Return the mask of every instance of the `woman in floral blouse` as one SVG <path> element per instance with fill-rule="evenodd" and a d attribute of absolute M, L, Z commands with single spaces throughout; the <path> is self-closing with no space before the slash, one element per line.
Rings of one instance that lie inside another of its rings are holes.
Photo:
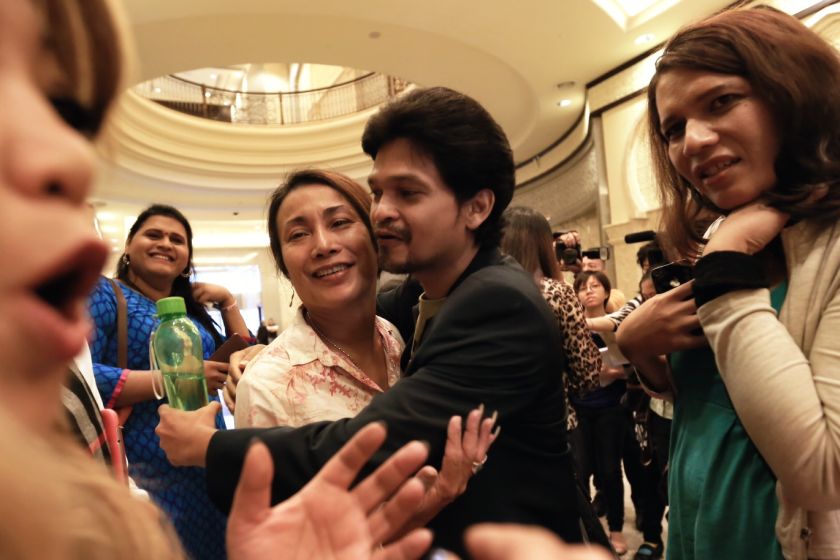
<path fill-rule="evenodd" d="M 237 427 L 300 426 L 314 421 L 331 420 L 355 416 L 377 394 L 384 392 L 400 379 L 400 356 L 405 345 L 396 327 L 375 314 L 376 280 L 378 271 L 377 252 L 368 215 L 370 196 L 362 187 L 347 177 L 333 172 L 306 170 L 294 174 L 271 195 L 268 214 L 271 249 L 280 272 L 289 279 L 302 303 L 292 323 L 253 360 L 237 386 L 235 416 Z"/>

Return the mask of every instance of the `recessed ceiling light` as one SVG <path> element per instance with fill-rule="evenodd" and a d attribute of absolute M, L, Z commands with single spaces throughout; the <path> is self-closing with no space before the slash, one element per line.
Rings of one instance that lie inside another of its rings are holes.
<path fill-rule="evenodd" d="M 561 107 L 567 107 L 571 105 L 572 103 L 573 102 L 569 99 L 563 99 L 557 103 Z"/>
<path fill-rule="evenodd" d="M 155 87 L 154 90 L 155 93 L 161 93 L 161 91 L 162 91 L 160 87 Z"/>
<path fill-rule="evenodd" d="M 204 95 L 205 95 L 206 98 L 209 98 L 211 96 L 211 92 L 207 91 L 206 91 Z"/>
<path fill-rule="evenodd" d="M 216 73 L 211 73 L 210 75 L 210 79 L 212 80 L 216 80 L 218 76 Z"/>
<path fill-rule="evenodd" d="M 641 45 L 649 43 L 654 40 L 654 35 L 650 33 L 646 33 L 637 37 L 634 41 L 636 45 Z"/>
<path fill-rule="evenodd" d="M 369 33 L 369 38 L 373 39 L 377 39 L 381 37 L 381 33 L 378 31 L 373 31 Z"/>

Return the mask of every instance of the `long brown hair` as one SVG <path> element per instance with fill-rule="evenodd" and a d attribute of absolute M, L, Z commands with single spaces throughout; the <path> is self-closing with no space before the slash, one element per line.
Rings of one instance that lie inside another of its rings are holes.
<path fill-rule="evenodd" d="M 529 273 L 533 273 L 538 270 L 547 278 L 559 279 L 559 270 L 553 247 L 552 233 L 549 222 L 544 215 L 530 208 L 524 207 L 509 207 L 502 215 L 504 223 L 501 250 L 515 259 Z"/>
<path fill-rule="evenodd" d="M 791 215 L 792 220 L 811 218 L 833 220 L 840 216 L 840 57 L 833 47 L 793 17 L 771 8 L 763 6 L 749 9 L 736 9 L 723 12 L 681 29 L 667 43 L 648 88 L 648 121 L 653 161 L 663 209 L 663 224 L 668 244 L 682 257 L 696 257 L 702 242 L 701 234 L 710 221 L 722 212 L 699 194 L 672 166 L 668 156 L 667 143 L 661 132 L 656 97 L 657 86 L 663 74 L 674 69 L 699 70 L 742 77 L 750 83 L 757 96 L 770 108 L 780 137 L 780 151 L 775 162 L 777 184 L 763 196 L 768 204 Z M 817 202 L 807 199 L 817 188 L 827 188 L 827 194 Z"/>

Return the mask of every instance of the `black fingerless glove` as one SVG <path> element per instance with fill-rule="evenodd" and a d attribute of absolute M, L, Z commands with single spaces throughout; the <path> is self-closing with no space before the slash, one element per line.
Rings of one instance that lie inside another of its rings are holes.
<path fill-rule="evenodd" d="M 733 251 L 721 251 L 711 253 L 697 261 L 694 270 L 695 281 L 693 287 L 695 301 L 698 308 L 704 304 L 726 293 L 737 290 L 765 288 L 769 287 L 769 281 L 762 261 L 756 256 Z"/>

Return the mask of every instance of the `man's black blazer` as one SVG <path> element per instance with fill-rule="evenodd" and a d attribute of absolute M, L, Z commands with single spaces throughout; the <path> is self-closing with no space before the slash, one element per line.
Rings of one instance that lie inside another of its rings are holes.
<path fill-rule="evenodd" d="M 500 255 L 497 250 L 482 250 L 453 287 L 440 311 L 426 326 L 422 340 L 408 362 L 402 379 L 386 392 L 379 395 L 356 417 L 330 422 L 321 422 L 294 429 L 282 428 L 218 431 L 212 438 L 207 455 L 207 477 L 210 496 L 225 512 L 229 509 L 246 450 L 252 437 L 260 437 L 270 448 L 276 465 L 272 499 L 277 502 L 297 492 L 354 433 L 371 421 L 384 421 L 388 428 L 388 440 L 372 462 L 372 468 L 404 444 L 416 438 L 430 443 L 430 464 L 440 467 L 449 417 L 464 414 L 483 402 L 488 412 L 498 410 L 501 435 L 490 450 L 486 466 L 472 478 L 465 493 L 441 512 L 429 525 L 435 533 L 435 544 L 463 554 L 462 534 L 466 527 L 480 521 L 515 522 L 546 526 L 570 542 L 580 540 L 573 473 L 566 437 L 562 376 L 564 363 L 556 320 L 532 280 L 513 260 Z M 416 293 L 409 297 L 411 286 L 404 286 L 384 295 L 379 301 L 379 314 L 394 320 L 410 348 L 413 331 L 408 305 L 416 302 Z"/>

